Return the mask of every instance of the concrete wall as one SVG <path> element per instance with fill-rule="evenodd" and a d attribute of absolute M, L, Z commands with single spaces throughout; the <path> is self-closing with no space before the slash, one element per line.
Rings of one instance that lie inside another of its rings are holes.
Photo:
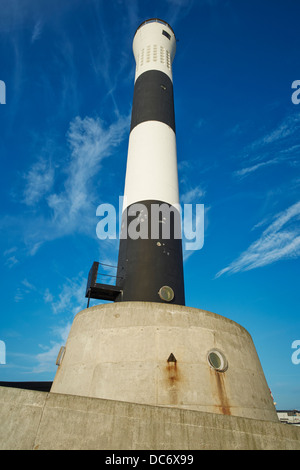
<path fill-rule="evenodd" d="M 284 424 L 196 411 L 145 405 L 91 398 L 0 387 L 0 450 L 7 450 L 120 450 L 239 450 L 300 450 L 300 428 Z"/>
<path fill-rule="evenodd" d="M 145 302 L 123 302 L 96 306 L 79 312 L 75 318 L 67 341 L 65 354 L 56 374 L 51 391 L 55 393 L 62 393 L 136 403 L 165 406 L 260 419 L 279 421 L 276 412 L 255 347 L 250 335 L 242 326 L 226 318 L 208 311 L 183 306 Z M 228 362 L 228 369 L 224 372 L 219 372 L 211 368 L 206 356 L 213 347 L 223 352 Z M 170 354 L 174 354 L 177 363 L 167 362 Z"/>

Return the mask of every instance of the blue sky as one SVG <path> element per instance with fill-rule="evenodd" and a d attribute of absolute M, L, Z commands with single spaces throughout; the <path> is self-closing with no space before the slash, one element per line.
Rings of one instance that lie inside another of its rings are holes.
<path fill-rule="evenodd" d="M 202 250 L 186 252 L 184 264 L 187 305 L 215 312 L 239 323 L 251 334 L 278 409 L 300 408 L 300 366 L 292 362 L 292 343 L 300 338 L 299 304 L 300 206 L 299 188 L 300 106 L 292 102 L 292 81 L 300 80 L 299 59 L 299 2 L 288 0 L 126 0 L 75 0 L 62 2 L 37 0 L 1 0 L 0 25 L 0 79 L 6 83 L 6 104 L 0 106 L 1 204 L 1 308 L 0 339 L 6 344 L 6 364 L 0 365 L 0 380 L 53 380 L 56 370 L 55 361 L 59 347 L 64 345 L 75 314 L 86 306 L 85 288 L 88 272 L 93 261 L 117 263 L 118 241 L 101 241 L 96 237 L 97 206 L 105 202 L 118 206 L 119 196 L 123 195 L 135 65 L 132 50 L 132 39 L 137 26 L 148 17 L 160 17 L 171 24 L 178 40 L 173 70 L 180 193 L 182 202 L 205 204 L 205 240 Z"/>

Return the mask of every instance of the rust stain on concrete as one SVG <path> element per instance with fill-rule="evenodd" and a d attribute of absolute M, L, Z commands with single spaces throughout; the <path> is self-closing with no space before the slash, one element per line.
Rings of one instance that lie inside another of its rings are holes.
<path fill-rule="evenodd" d="M 165 368 L 166 376 L 166 385 L 169 396 L 170 404 L 178 404 L 178 397 L 179 387 L 181 380 L 181 376 L 179 368 L 177 361 L 174 356 L 174 361 L 167 360 L 167 363 Z"/>
<path fill-rule="evenodd" d="M 217 408 L 219 413 L 226 415 L 231 415 L 231 409 L 229 400 L 226 391 L 226 382 L 225 373 L 210 369 L 211 379 L 214 385 L 216 402 L 217 402 L 215 406 Z"/>

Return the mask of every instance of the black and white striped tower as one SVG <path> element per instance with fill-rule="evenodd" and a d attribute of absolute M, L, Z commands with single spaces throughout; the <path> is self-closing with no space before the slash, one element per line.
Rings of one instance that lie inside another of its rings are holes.
<path fill-rule="evenodd" d="M 114 304 L 95 305 L 76 314 L 66 345 L 57 359 L 58 370 L 51 388 L 51 393 L 100 398 L 106 400 L 128 402 L 133 412 L 137 403 L 160 407 L 174 407 L 181 410 L 182 416 L 189 409 L 188 419 L 199 420 L 203 412 L 254 420 L 279 421 L 262 368 L 250 335 L 244 328 L 227 318 L 210 312 L 185 306 L 181 236 L 176 233 L 180 219 L 177 173 L 172 74 L 171 66 L 175 53 L 176 40 L 171 27 L 161 20 L 153 19 L 145 22 L 138 28 L 133 41 L 133 48 L 136 61 L 136 73 L 126 176 L 118 266 L 118 286 L 98 283 L 100 262 L 94 262 L 89 274 L 86 292 L 88 298 L 114 301 Z M 169 238 L 162 231 L 168 224 L 168 213 L 163 211 L 158 224 L 152 209 L 158 206 L 168 207 L 169 213 L 174 213 Z M 127 441 L 120 441 L 118 432 L 115 437 L 123 449 Z M 153 224 L 159 226 L 158 234 L 152 234 Z M 207 446 L 216 437 L 208 433 Z M 240 440 L 238 436 L 234 447 L 239 445 Z M 216 448 L 223 447 L 220 439 Z M 164 429 L 169 424 L 165 420 Z M 190 441 L 185 446 L 192 446 Z"/>
<path fill-rule="evenodd" d="M 122 220 L 122 232 L 119 249 L 118 272 L 119 286 L 122 292 L 115 301 L 134 301 L 167 302 L 183 305 L 185 304 L 178 180 L 174 106 L 173 95 L 172 64 L 176 49 L 176 39 L 172 28 L 165 22 L 155 18 L 143 22 L 136 31 L 133 42 L 133 50 L 136 63 L 136 69 L 130 133 L 129 140 Z M 133 237 L 129 226 L 137 228 Z"/>

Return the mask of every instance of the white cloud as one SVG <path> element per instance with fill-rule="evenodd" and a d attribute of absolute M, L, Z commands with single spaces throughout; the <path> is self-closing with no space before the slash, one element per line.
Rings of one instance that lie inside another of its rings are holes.
<path fill-rule="evenodd" d="M 64 344 L 65 344 L 69 335 L 70 330 L 72 325 L 72 322 L 67 322 L 66 324 L 62 326 L 58 326 L 53 329 L 54 334 L 58 335 L 61 339 L 63 343 Z"/>
<path fill-rule="evenodd" d="M 6 256 L 15 252 L 16 250 L 17 252 L 17 247 L 15 246 L 13 247 L 12 247 L 4 251 L 3 255 Z"/>
<path fill-rule="evenodd" d="M 293 113 L 288 115 L 276 126 L 254 141 L 243 150 L 242 161 L 247 160 L 248 166 L 238 170 L 233 173 L 233 177 L 243 178 L 252 174 L 260 169 L 269 167 L 272 165 L 286 163 L 290 165 L 296 164 L 299 151 L 298 137 L 300 130 L 300 113 Z"/>
<path fill-rule="evenodd" d="M 57 301 L 53 301 L 53 296 L 48 290 L 45 301 L 47 302 L 51 302 L 51 306 L 54 314 L 74 315 L 84 308 L 86 307 L 87 301 L 85 298 L 85 293 L 87 278 L 81 274 L 75 278 L 66 280 L 62 287 Z M 52 302 L 50 299 L 52 295 Z"/>
<path fill-rule="evenodd" d="M 262 139 L 262 143 L 265 144 L 273 143 L 275 141 L 283 139 L 286 137 L 291 135 L 299 131 L 300 125 L 300 114 L 294 114 L 290 116 L 289 116 L 273 131 L 268 134 Z"/>
<path fill-rule="evenodd" d="M 5 265 L 6 265 L 10 268 L 11 268 L 20 262 L 19 261 L 15 256 L 14 256 L 12 256 L 8 258 L 7 259 L 5 263 Z"/>
<path fill-rule="evenodd" d="M 48 288 L 45 290 L 44 297 L 44 301 L 47 303 L 49 303 L 53 301 L 53 296 L 50 292 Z"/>
<path fill-rule="evenodd" d="M 294 113 L 285 117 L 281 123 L 271 131 L 267 133 L 262 137 L 253 142 L 251 146 L 252 149 L 263 146 L 275 143 L 293 135 L 298 135 L 300 128 L 300 113 Z"/>
<path fill-rule="evenodd" d="M 300 216 L 300 202 L 297 202 L 282 212 L 276 215 L 273 222 L 264 230 L 260 238 L 251 244 L 247 250 L 242 253 L 239 257 L 226 267 L 219 271 L 216 275 L 217 278 L 226 273 L 231 274 L 243 271 L 246 271 L 271 264 L 280 260 L 295 258 L 300 256 L 300 228 L 299 224 Z"/>
<path fill-rule="evenodd" d="M 24 240 L 29 254 L 33 256 L 44 242 L 77 232 L 91 233 L 91 223 L 95 223 L 96 200 L 100 196 L 94 192 L 95 178 L 101 179 L 101 166 L 103 159 L 111 155 L 122 141 L 129 126 L 129 117 L 120 117 L 107 127 L 100 119 L 87 117 L 83 118 L 77 117 L 71 122 L 67 134 L 67 140 L 69 151 L 64 157 L 65 164 L 56 169 L 54 182 L 54 167 L 42 158 L 32 166 L 25 176 L 24 202 L 28 205 L 35 208 L 35 214 L 18 219 L 19 226 L 23 225 Z M 15 224 L 15 220 L 11 219 L 11 223 Z M 13 265 L 13 258 L 9 264 Z M 60 185 L 60 191 L 56 188 Z M 56 187 L 55 193 L 52 188 Z"/>
<path fill-rule="evenodd" d="M 21 281 L 21 285 L 16 288 L 14 299 L 15 302 L 19 302 L 24 299 L 24 295 L 29 294 L 33 291 L 36 291 L 36 287 L 25 278 Z"/>
<path fill-rule="evenodd" d="M 196 188 L 191 188 L 181 195 L 180 199 L 183 204 L 196 203 L 202 203 L 202 198 L 206 195 L 206 191 L 199 186 L 194 187 Z"/>
<path fill-rule="evenodd" d="M 34 164 L 24 176 L 26 182 L 23 196 L 24 196 L 23 202 L 28 206 L 32 206 L 36 204 L 49 192 L 53 185 L 54 179 L 54 170 L 50 163 L 42 158 Z"/>
<path fill-rule="evenodd" d="M 276 158 L 274 158 L 274 159 L 263 162 L 258 163 L 249 167 L 244 168 L 240 170 L 235 171 L 234 174 L 236 176 L 240 177 L 244 177 L 251 173 L 252 173 L 263 167 L 269 166 L 275 164 L 276 164 L 281 161 L 280 159 Z"/>
<path fill-rule="evenodd" d="M 31 39 L 31 43 L 33 43 L 39 38 L 41 34 L 42 28 L 43 25 L 41 20 L 37 20 L 35 24 L 33 30 L 32 36 Z"/>
<path fill-rule="evenodd" d="M 38 364 L 33 368 L 32 372 L 35 373 L 40 373 L 54 371 L 56 367 L 56 360 L 59 350 L 62 345 L 61 343 L 56 342 L 52 342 L 50 347 L 44 352 L 37 354 L 35 358 Z"/>
<path fill-rule="evenodd" d="M 20 282 L 27 288 L 27 292 L 34 290 L 36 290 L 36 287 L 32 284 L 26 279 L 24 279 L 24 280 Z"/>
<path fill-rule="evenodd" d="M 74 229 L 79 228 L 84 226 L 83 220 L 85 219 L 93 199 L 92 180 L 99 173 L 102 160 L 110 155 L 115 148 L 121 143 L 128 125 L 128 119 L 121 117 L 115 122 L 110 127 L 106 128 L 101 120 L 88 117 L 83 118 L 77 117 L 71 122 L 67 136 L 71 152 L 70 164 L 66 170 L 67 176 L 64 185 L 64 190 L 60 193 L 54 193 L 49 196 L 47 200 L 49 206 L 53 212 L 53 217 L 52 222 L 56 229 L 56 233 L 71 233 Z"/>
<path fill-rule="evenodd" d="M 19 301 L 23 300 L 23 294 L 22 290 L 18 287 L 16 290 L 14 297 L 14 301 L 17 302 L 21 302 Z"/>
<path fill-rule="evenodd" d="M 32 372 L 35 373 L 52 372 L 56 371 L 56 361 L 60 348 L 65 345 L 68 337 L 71 326 L 71 322 L 67 322 L 64 326 L 59 326 L 54 328 L 53 331 L 54 336 L 58 338 L 54 341 L 51 341 L 50 346 L 39 345 L 40 348 L 44 350 L 44 352 L 38 353 L 34 358 L 37 363 L 37 365 L 33 368 Z"/>
<path fill-rule="evenodd" d="M 181 19 L 189 13 L 194 4 L 194 0 L 166 0 L 169 4 L 170 9 L 169 14 L 166 15 L 167 18 L 170 25 L 173 26 L 176 24 L 179 19 Z M 209 4 L 211 2 L 208 0 L 203 0 L 204 2 L 208 1 Z"/>
<path fill-rule="evenodd" d="M 44 296 L 44 301 L 51 304 L 52 310 L 55 315 L 59 314 L 63 319 L 61 323 L 51 329 L 51 335 L 54 339 L 50 340 L 50 345 L 38 345 L 44 351 L 35 355 L 35 360 L 37 364 L 32 371 L 33 373 L 52 372 L 56 370 L 56 360 L 60 347 L 65 345 L 70 331 L 74 316 L 80 311 L 85 308 L 87 302 L 85 298 L 86 278 L 81 273 L 78 276 L 72 279 L 66 279 L 64 283 L 61 287 L 56 302 L 54 296 L 47 287 Z"/>

